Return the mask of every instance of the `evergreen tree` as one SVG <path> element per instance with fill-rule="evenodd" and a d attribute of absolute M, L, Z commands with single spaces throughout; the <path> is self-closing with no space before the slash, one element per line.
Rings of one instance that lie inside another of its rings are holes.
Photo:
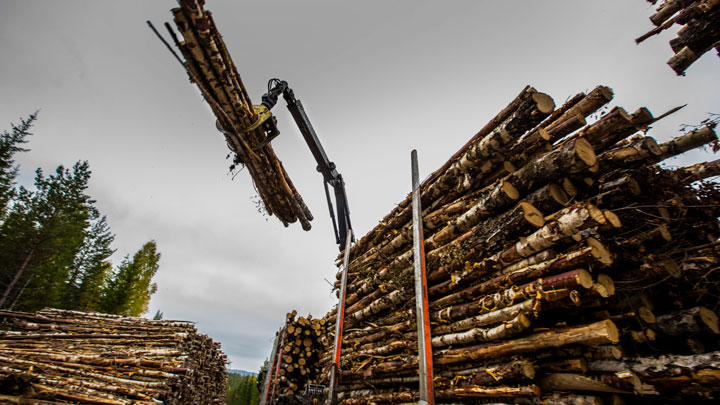
<path fill-rule="evenodd" d="M 249 404 L 252 405 L 257 405 L 259 402 L 260 393 L 258 389 L 257 388 L 257 384 L 258 382 L 256 377 L 254 376 L 249 376 L 248 383 L 250 393 L 249 400 Z"/>
<path fill-rule="evenodd" d="M 157 310 L 157 311 L 153 317 L 153 320 L 162 320 L 163 318 L 163 313 L 159 310 Z"/>
<path fill-rule="evenodd" d="M 94 210 L 91 226 L 86 234 L 83 245 L 75 257 L 70 269 L 70 273 L 67 288 L 63 302 L 64 307 L 70 309 L 78 309 L 84 311 L 99 311 L 100 298 L 104 284 L 112 269 L 109 259 L 115 250 L 110 246 L 116 236 L 110 232 L 105 216 L 98 218 L 99 214 Z"/>
<path fill-rule="evenodd" d="M 92 201 L 85 193 L 90 175 L 88 162 L 77 162 L 71 170 L 59 165 L 55 174 L 46 177 L 39 168 L 36 172 L 35 182 L 36 192 L 31 192 L 23 187 L 20 188 L 0 231 L 0 244 L 5 247 L 0 258 L 0 275 L 3 279 L 5 288 L 0 300 L 0 307 L 9 307 L 18 298 L 18 309 L 33 311 L 46 306 L 59 306 L 64 295 L 70 267 L 83 244 L 93 210 Z"/>
<path fill-rule="evenodd" d="M 15 193 L 14 182 L 17 176 L 18 168 L 15 164 L 14 157 L 15 153 L 29 150 L 19 146 L 27 142 L 26 137 L 32 134 L 29 131 L 37 116 L 37 111 L 25 119 L 21 119 L 20 125 L 15 125 L 11 123 L 12 128 L 10 132 L 4 131 L 0 134 L 0 222 L 4 219 L 7 213 L 8 205 L 14 196 Z"/>
<path fill-rule="evenodd" d="M 158 263 L 160 258 L 155 241 L 149 241 L 134 255 L 132 260 L 126 257 L 111 277 L 104 290 L 101 302 L 101 310 L 105 312 L 130 316 L 138 316 L 147 311 L 147 307 L 151 296 L 157 289 L 156 283 L 151 283 L 152 278 L 158 269 Z"/>
<path fill-rule="evenodd" d="M 253 375 L 240 376 L 240 375 L 233 373 L 228 373 L 228 393 L 226 396 L 226 403 L 232 405 L 257 405 L 259 402 L 259 393 L 257 387 L 257 378 Z"/>
<path fill-rule="evenodd" d="M 0 308 L 10 308 L 27 311 L 34 311 L 46 306 L 138 316 L 147 311 L 149 299 L 158 287 L 151 281 L 158 268 L 159 255 L 155 241 L 148 242 L 130 259 L 126 258 L 114 272 L 109 259 L 114 251 L 110 246 L 114 239 L 106 220 L 94 206 L 94 202 L 86 192 L 91 173 L 87 162 L 78 162 L 70 170 L 60 165 L 54 173 L 47 177 L 40 168 L 36 172 L 33 190 L 15 186 L 18 169 L 14 157 L 17 152 L 26 151 L 22 146 L 38 113 L 34 113 L 11 130 L 0 133 Z"/>

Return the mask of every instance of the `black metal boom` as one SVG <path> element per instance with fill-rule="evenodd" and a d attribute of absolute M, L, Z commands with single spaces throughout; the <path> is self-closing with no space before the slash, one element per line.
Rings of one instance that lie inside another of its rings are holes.
<path fill-rule="evenodd" d="M 300 100 L 296 99 L 293 91 L 285 80 L 271 79 L 268 84 L 268 92 L 262 96 L 262 103 L 269 111 L 275 106 L 281 93 L 287 104 L 287 106 L 318 165 L 317 170 L 323 175 L 324 185 L 328 206 L 334 229 L 336 241 L 341 251 L 344 247 L 349 229 L 352 229 L 350 219 L 345 184 L 341 174 L 337 171 L 335 163 L 330 161 L 310 121 Z M 335 199 L 335 206 L 334 208 L 329 193 L 328 184 L 333 188 Z"/>

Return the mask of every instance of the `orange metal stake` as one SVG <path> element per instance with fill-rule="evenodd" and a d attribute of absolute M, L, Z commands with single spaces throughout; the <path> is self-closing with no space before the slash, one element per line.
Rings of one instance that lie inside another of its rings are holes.
<path fill-rule="evenodd" d="M 425 264 L 425 258 L 422 213 L 420 197 L 417 150 L 412 150 L 411 155 L 412 177 L 412 201 L 415 281 L 416 303 L 416 312 L 418 339 L 419 381 L 419 404 L 425 404 L 434 405 L 433 372 L 432 351 L 429 314 L 429 306 L 427 290 L 427 276 Z"/>

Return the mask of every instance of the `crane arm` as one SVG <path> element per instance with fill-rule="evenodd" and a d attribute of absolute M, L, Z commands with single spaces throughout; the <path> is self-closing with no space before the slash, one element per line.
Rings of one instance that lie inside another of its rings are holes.
<path fill-rule="evenodd" d="M 271 79 L 268 84 L 268 92 L 262 96 L 262 104 L 270 111 L 276 104 L 281 94 L 285 100 L 287 106 L 318 165 L 317 170 L 323 175 L 324 187 L 337 243 L 342 251 L 349 230 L 352 229 L 350 220 L 348 203 L 344 181 L 341 174 L 337 171 L 335 163 L 330 161 L 309 119 L 301 102 L 296 97 L 286 81 L 277 79 Z M 328 185 L 333 188 L 335 203 L 335 208 L 331 200 Z M 275 129 L 272 133 L 276 136 L 279 132 Z M 273 138 L 269 137 L 266 143 Z"/>

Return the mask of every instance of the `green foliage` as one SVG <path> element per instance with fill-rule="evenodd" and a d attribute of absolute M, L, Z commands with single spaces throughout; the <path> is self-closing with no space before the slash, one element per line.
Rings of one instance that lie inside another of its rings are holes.
<path fill-rule="evenodd" d="M 40 169 L 36 170 L 35 185 L 36 190 L 33 194 L 21 189 L 21 196 L 31 196 L 29 203 L 31 208 L 25 218 L 36 225 L 28 234 L 30 252 L 16 259 L 21 260 L 31 259 L 32 267 L 27 268 L 33 276 L 29 277 L 23 294 L 17 302 L 20 309 L 32 311 L 48 306 L 54 307 L 61 306 L 71 266 L 82 247 L 87 229 L 90 225 L 90 219 L 95 209 L 89 196 L 85 194 L 90 176 L 89 166 L 87 162 L 77 162 L 71 170 L 59 165 L 55 174 L 46 177 Z"/>
<path fill-rule="evenodd" d="M 96 214 L 90 227 L 85 237 L 84 243 L 70 268 L 71 272 L 69 278 L 64 301 L 65 307 L 88 311 L 97 311 L 100 307 L 100 299 L 107 279 L 112 271 L 112 266 L 108 261 L 114 250 L 110 246 L 116 236 L 110 232 L 105 216 L 98 218 Z"/>
<path fill-rule="evenodd" d="M 0 135 L 0 221 L 4 219 L 7 212 L 8 204 L 14 196 L 14 181 L 17 176 L 18 168 L 15 164 L 14 157 L 14 153 L 28 151 L 19 145 L 27 142 L 26 137 L 32 134 L 29 131 L 37 116 L 37 111 L 25 119 L 21 119 L 20 125 L 11 124 L 12 129 L 11 132 L 3 131 Z"/>
<path fill-rule="evenodd" d="M 151 283 L 152 278 L 158 270 L 158 263 L 160 258 L 155 241 L 149 241 L 133 257 L 131 261 L 127 256 L 108 281 L 101 302 L 101 308 L 104 312 L 132 316 L 138 316 L 147 311 L 150 296 L 156 292 L 157 287 L 155 283 Z"/>
<path fill-rule="evenodd" d="M 159 310 L 158 309 L 155 315 L 154 315 L 152 319 L 155 320 L 162 320 L 163 318 L 163 313 Z"/>
<path fill-rule="evenodd" d="M 146 311 L 150 297 L 158 288 L 150 281 L 158 268 L 159 254 L 154 241 L 146 243 L 131 260 L 126 259 L 114 272 L 109 260 L 114 251 L 110 246 L 114 239 L 105 217 L 100 215 L 90 196 L 86 193 L 91 174 L 88 162 L 77 162 L 72 168 L 58 167 L 53 175 L 46 176 L 40 168 L 36 172 L 33 190 L 15 186 L 18 169 L 14 160 L 15 153 L 28 150 L 19 146 L 25 142 L 37 114 L 33 114 L 18 126 L 12 125 L 12 131 L 0 133 L 0 247 L 0 308 L 10 308 L 32 312 L 47 306 L 88 311 L 102 310 L 109 313 L 138 316 Z"/>
<path fill-rule="evenodd" d="M 13 292 L 18 296 L 20 292 L 24 292 L 18 303 L 19 308 L 25 310 L 35 310 L 47 306 L 58 306 L 61 302 L 69 269 L 77 253 L 82 246 L 90 218 L 95 209 L 89 196 L 85 192 L 90 175 L 88 162 L 77 162 L 71 170 L 59 165 L 55 174 L 46 177 L 40 169 L 36 170 L 35 185 L 36 191 L 32 192 L 23 187 L 19 189 L 0 232 L 0 244 L 9 248 L 5 250 L 0 261 L 3 279 L 8 281 L 6 291 L 0 299 L 0 307 L 7 304 Z M 12 291 L 20 282 L 24 282 L 22 290 Z"/>
<path fill-rule="evenodd" d="M 227 404 L 234 405 L 257 405 L 259 402 L 259 392 L 257 386 L 257 377 L 253 375 L 244 376 L 234 373 L 228 373 L 228 392 L 226 398 Z"/>

